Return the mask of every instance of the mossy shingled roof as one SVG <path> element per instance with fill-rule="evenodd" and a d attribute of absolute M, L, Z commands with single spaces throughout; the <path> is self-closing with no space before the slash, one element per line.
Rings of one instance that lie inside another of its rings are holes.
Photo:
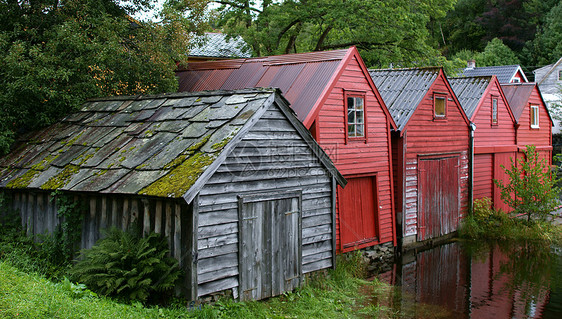
<path fill-rule="evenodd" d="M 132 194 L 178 198 L 184 195 L 200 176 L 219 155 L 230 141 L 259 109 L 272 102 L 275 89 L 246 89 L 233 91 L 210 91 L 149 96 L 118 97 L 88 101 L 79 112 L 68 116 L 57 124 L 27 135 L 21 138 L 12 152 L 0 159 L 0 187 L 18 189 L 27 188 L 89 192 Z"/>

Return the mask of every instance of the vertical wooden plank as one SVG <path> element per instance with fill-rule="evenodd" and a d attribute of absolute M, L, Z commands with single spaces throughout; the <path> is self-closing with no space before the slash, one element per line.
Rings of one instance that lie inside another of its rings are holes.
<path fill-rule="evenodd" d="M 155 204 L 155 214 L 154 227 L 154 231 L 157 233 L 162 233 L 162 202 L 161 200 L 157 200 Z"/>
<path fill-rule="evenodd" d="M 89 248 L 93 246 L 96 240 L 96 234 L 99 230 L 97 226 L 96 218 L 97 212 L 97 201 L 95 197 L 91 197 L 89 201 L 89 213 L 90 217 L 89 222 L 90 225 L 89 229 L 87 247 Z"/>
<path fill-rule="evenodd" d="M 186 207 L 182 213 L 182 253 L 185 257 L 181 259 L 184 261 L 183 268 L 186 274 L 184 285 L 186 289 L 186 297 L 190 300 L 196 300 L 198 295 L 197 292 L 198 282 L 197 275 L 198 251 L 197 240 L 198 242 L 197 233 L 199 202 L 199 194 L 193 200 L 191 204 Z"/>
<path fill-rule="evenodd" d="M 132 227 L 135 226 L 135 222 L 138 220 L 139 214 L 139 203 L 138 199 L 131 199 L 130 221 L 130 225 L 128 226 Z"/>
<path fill-rule="evenodd" d="M 46 229 L 49 233 L 53 232 L 56 226 L 55 221 L 56 221 L 56 217 L 55 204 L 51 195 L 47 193 L 45 197 L 46 197 L 46 207 L 45 212 L 46 218 L 45 225 Z"/>
<path fill-rule="evenodd" d="M 115 197 L 113 197 L 111 203 L 111 226 L 114 227 L 118 227 L 118 221 L 119 223 L 118 214 L 118 205 L 117 198 Z"/>
<path fill-rule="evenodd" d="M 332 269 L 336 269 L 336 248 L 337 243 L 336 222 L 336 202 L 337 186 L 336 181 L 334 175 L 331 178 L 331 205 L 332 223 L 331 228 L 332 226 Z M 302 213 L 302 211 L 299 204 L 299 213 Z M 298 235 L 302 238 L 302 233 Z M 302 202 L 302 198 L 298 201 Z"/>
<path fill-rule="evenodd" d="M 270 226 L 271 232 L 269 232 L 268 245 L 271 253 L 270 253 L 271 267 L 264 270 L 269 273 L 267 277 L 271 277 L 271 281 L 266 281 L 271 283 L 271 296 L 281 294 L 281 287 L 283 284 L 284 278 L 283 280 L 284 275 L 280 259 L 280 250 L 285 251 L 284 242 L 282 239 L 283 234 L 286 234 L 284 219 L 280 219 L 282 214 L 284 218 L 286 210 L 287 212 L 286 200 L 272 201 L 268 201 L 268 203 L 270 214 Z"/>
<path fill-rule="evenodd" d="M 144 212 L 143 217 L 143 233 L 144 235 L 149 234 L 151 230 L 150 225 L 151 227 L 151 219 L 150 204 L 148 200 L 146 199 L 142 199 L 143 209 Z"/>
<path fill-rule="evenodd" d="M 103 196 L 101 197 L 100 222 L 99 231 L 100 231 L 107 228 L 107 213 L 108 209 L 107 204 L 107 196 Z"/>
<path fill-rule="evenodd" d="M 170 202 L 166 202 L 165 205 L 166 212 L 165 229 L 165 237 L 167 238 L 169 247 L 172 249 L 172 242 L 171 238 L 172 218 L 172 205 Z"/>
<path fill-rule="evenodd" d="M 46 223 L 46 215 L 45 198 L 43 193 L 39 192 L 36 196 L 36 210 L 35 212 L 37 216 L 37 234 L 43 234 L 47 230 Z"/>
<path fill-rule="evenodd" d="M 130 215 L 129 200 L 126 198 L 123 199 L 122 219 L 122 230 L 125 231 L 129 228 L 129 217 Z"/>
<path fill-rule="evenodd" d="M 181 258 L 181 232 L 182 228 L 181 221 L 181 207 L 179 204 L 175 204 L 174 207 L 175 220 L 174 227 L 174 255 L 177 259 Z"/>

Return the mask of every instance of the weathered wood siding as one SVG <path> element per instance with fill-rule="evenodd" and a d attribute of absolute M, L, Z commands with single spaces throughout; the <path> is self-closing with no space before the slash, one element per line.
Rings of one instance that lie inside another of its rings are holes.
<path fill-rule="evenodd" d="M 125 230 L 134 226 L 144 233 L 153 232 L 164 234 L 168 240 L 171 255 L 180 261 L 185 270 L 189 271 L 192 252 L 190 247 L 192 228 L 189 218 L 191 214 L 191 207 L 182 201 L 174 200 L 110 195 L 76 194 L 66 194 L 72 196 L 79 203 L 83 218 L 82 225 L 82 236 L 79 249 L 89 249 L 103 236 L 103 230 L 113 226 Z M 5 191 L 15 210 L 20 212 L 23 227 L 29 235 L 38 235 L 53 232 L 61 222 L 61 218 L 57 214 L 56 202 L 50 192 L 27 190 L 20 191 Z"/>
<path fill-rule="evenodd" d="M 448 156 L 453 153 L 459 156 L 459 183 L 460 193 L 459 204 L 460 210 L 458 218 L 462 219 L 467 210 L 468 205 L 469 127 L 463 116 L 463 112 L 453 97 L 452 91 L 446 83 L 445 76 L 441 74 L 434 82 L 410 119 L 402 137 L 405 148 L 403 181 L 396 181 L 401 193 L 406 194 L 402 205 L 403 217 L 403 237 L 417 234 L 419 203 L 418 162 L 421 156 L 432 156 L 436 157 L 439 155 Z M 435 92 L 447 96 L 447 115 L 446 120 L 434 120 L 433 100 Z"/>
<path fill-rule="evenodd" d="M 264 192 L 302 191 L 302 272 L 306 273 L 332 266 L 332 208 L 333 210 L 331 177 L 317 160 L 310 149 L 279 109 L 275 106 L 270 108 L 252 129 L 246 134 L 238 145 L 208 181 L 199 193 L 198 206 L 198 295 L 201 296 L 233 288 L 234 296 L 238 296 L 239 280 L 239 196 Z"/>
<path fill-rule="evenodd" d="M 541 158 L 545 158 L 550 166 L 552 162 L 551 154 L 552 152 L 552 124 L 548 115 L 546 107 L 541 98 L 536 85 L 519 119 L 519 126 L 517 129 L 517 144 L 519 148 L 519 156 L 521 156 L 524 150 L 526 145 L 535 145 L 537 150 L 541 153 Z M 539 128 L 531 128 L 530 123 L 530 105 L 539 105 Z"/>
<path fill-rule="evenodd" d="M 378 192 L 378 229 L 377 240 L 364 244 L 360 244 L 344 250 L 339 240 L 341 232 L 340 217 L 338 213 L 337 224 L 338 251 L 345 251 L 390 242 L 395 239 L 395 232 L 393 228 L 393 215 L 391 180 L 389 124 L 380 103 L 368 83 L 369 74 L 364 72 L 355 56 L 345 67 L 341 75 L 337 80 L 328 97 L 322 106 L 316 121 L 316 133 L 318 137 L 318 142 L 329 155 L 340 172 L 347 178 L 367 175 L 376 177 Z M 345 89 L 355 92 L 361 92 L 365 94 L 367 141 L 346 141 L 346 133 L 345 126 L 347 118 L 347 111 L 344 96 Z M 376 203 L 376 198 L 372 197 L 364 199 Z M 342 188 L 338 188 L 338 196 Z M 343 208 L 338 206 L 338 212 Z"/>
<path fill-rule="evenodd" d="M 490 198 L 495 208 L 500 209 L 507 210 L 507 206 L 501 200 L 499 188 L 493 183 L 493 179 L 506 180 L 506 173 L 501 169 L 501 164 L 509 168 L 509 157 L 515 158 L 516 144 L 516 126 L 512 117 L 510 116 L 507 103 L 504 99 L 497 81 L 492 81 L 482 98 L 479 108 L 472 118 L 472 122 L 476 125 L 476 129 L 474 133 L 474 150 L 475 154 L 474 165 L 474 199 L 480 199 L 486 197 Z M 492 123 L 492 98 L 498 99 L 498 124 Z"/>

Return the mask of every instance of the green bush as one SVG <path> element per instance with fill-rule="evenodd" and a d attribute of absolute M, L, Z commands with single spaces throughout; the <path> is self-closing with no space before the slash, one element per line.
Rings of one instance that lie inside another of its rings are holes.
<path fill-rule="evenodd" d="M 532 220 L 546 221 L 553 211 L 559 205 L 558 196 L 560 190 L 557 186 L 557 179 L 555 174 L 553 174 L 545 159 L 540 159 L 538 153 L 533 145 L 526 145 L 525 156 L 515 161 L 512 158 L 510 168 L 502 166 L 509 178 L 509 182 L 505 184 L 502 181 L 494 180 L 495 185 L 501 190 L 501 198 L 508 206 L 512 208 L 515 215 L 525 215 L 529 222 Z"/>
<path fill-rule="evenodd" d="M 152 233 L 143 238 L 130 231 L 124 232 L 115 228 L 108 230 L 107 236 L 99 241 L 90 249 L 82 251 L 81 257 L 74 267 L 70 270 L 73 280 L 84 284 L 93 291 L 103 295 L 115 297 L 127 301 L 136 301 L 153 303 L 164 301 L 165 297 L 169 297 L 181 276 L 181 272 L 177 260 L 169 256 L 169 251 L 167 242 L 160 234 Z"/>

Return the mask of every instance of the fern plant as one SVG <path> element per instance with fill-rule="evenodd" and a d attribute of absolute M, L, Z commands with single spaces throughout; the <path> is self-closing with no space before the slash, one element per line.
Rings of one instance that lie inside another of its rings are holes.
<path fill-rule="evenodd" d="M 167 241 L 160 234 L 152 233 L 144 237 L 139 236 L 130 231 L 124 232 L 116 228 L 111 228 L 108 232 L 106 237 L 100 240 L 90 249 L 82 251 L 81 257 L 70 272 L 74 280 L 84 284 L 92 290 L 100 294 L 130 301 L 138 301 L 142 302 L 153 301 L 171 293 L 181 276 L 181 272 L 177 260 L 169 256 Z"/>

